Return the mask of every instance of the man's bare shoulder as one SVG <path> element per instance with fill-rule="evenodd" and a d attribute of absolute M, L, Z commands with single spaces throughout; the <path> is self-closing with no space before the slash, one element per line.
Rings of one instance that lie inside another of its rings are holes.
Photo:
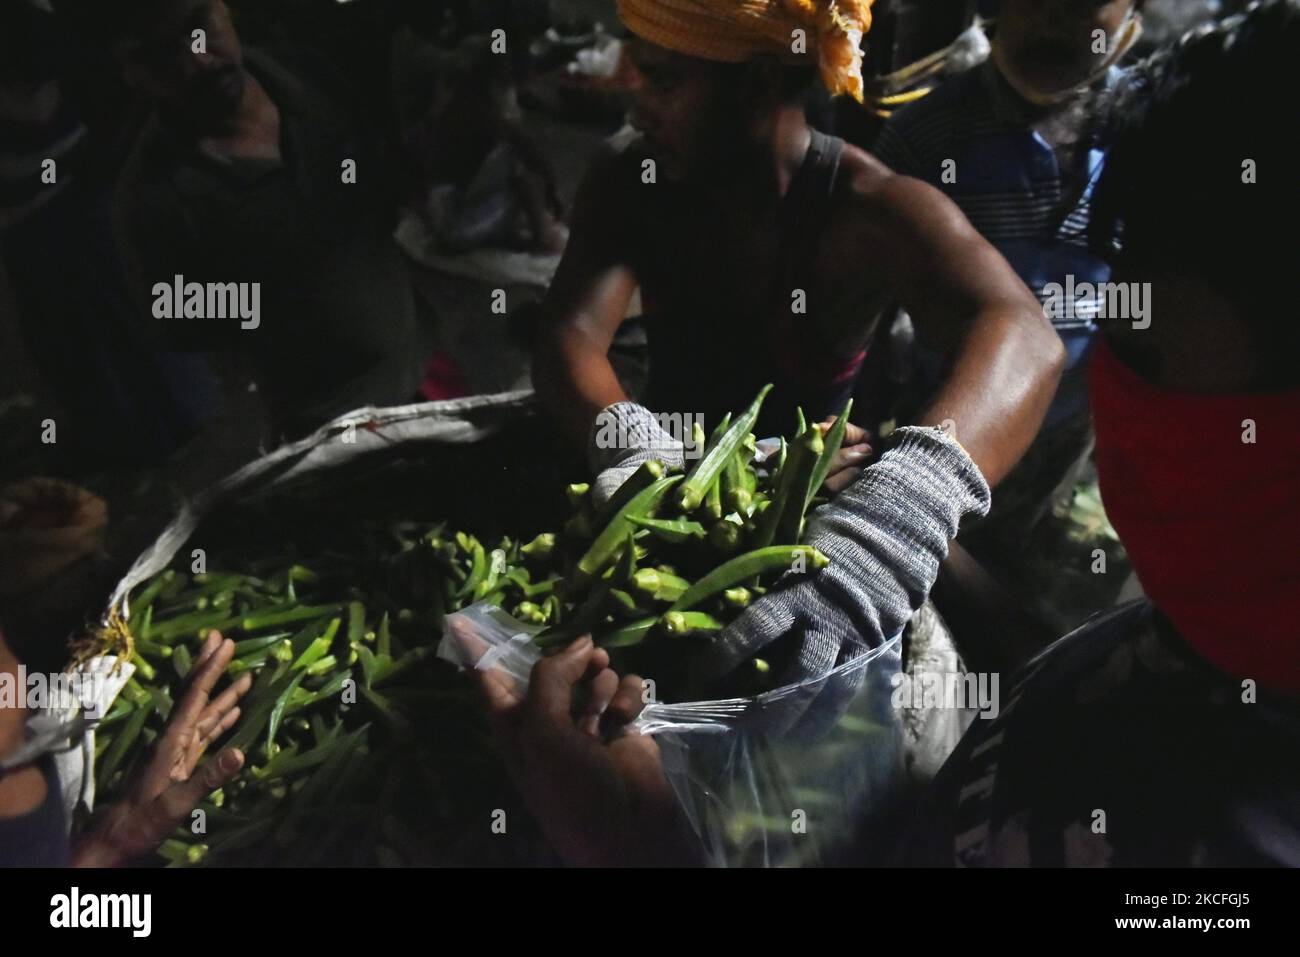
<path fill-rule="evenodd" d="M 923 181 L 896 173 L 867 151 L 846 143 L 841 161 L 842 173 L 837 187 L 840 225 L 846 229 L 869 230 L 886 229 L 913 232 L 929 228 L 949 229 L 968 225 L 960 210 L 941 192 Z"/>

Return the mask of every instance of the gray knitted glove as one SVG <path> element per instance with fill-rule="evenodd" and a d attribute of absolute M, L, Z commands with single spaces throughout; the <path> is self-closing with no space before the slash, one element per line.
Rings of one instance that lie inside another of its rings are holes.
<path fill-rule="evenodd" d="M 669 467 L 683 467 L 685 450 L 683 443 L 669 435 L 659 424 L 654 415 L 641 405 L 631 402 L 621 402 L 606 407 L 597 417 L 589 439 L 588 458 L 593 471 L 598 473 L 592 489 L 592 495 L 597 505 L 604 505 L 627 479 L 646 461 L 657 460 Z"/>
<path fill-rule="evenodd" d="M 795 631 L 800 650 L 779 682 L 784 685 L 820 677 L 845 662 L 899 634 L 912 614 L 925 600 L 962 520 L 970 514 L 986 515 L 990 504 L 990 489 L 976 465 L 956 442 L 937 429 L 909 427 L 891 433 L 889 450 L 856 483 L 813 514 L 807 540 L 830 558 L 830 564 L 818 572 L 789 574 L 722 633 L 706 655 L 705 679 L 721 677 L 774 641 Z"/>

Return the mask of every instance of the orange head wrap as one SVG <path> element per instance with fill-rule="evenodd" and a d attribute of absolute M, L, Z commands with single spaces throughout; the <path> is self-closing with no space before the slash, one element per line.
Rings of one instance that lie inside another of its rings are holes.
<path fill-rule="evenodd" d="M 832 95 L 847 93 L 861 102 L 863 91 L 861 40 L 871 26 L 871 0 L 619 0 L 620 19 L 634 35 L 664 48 L 690 56 L 721 62 L 741 62 L 770 53 L 795 62 L 814 56 L 823 82 Z"/>

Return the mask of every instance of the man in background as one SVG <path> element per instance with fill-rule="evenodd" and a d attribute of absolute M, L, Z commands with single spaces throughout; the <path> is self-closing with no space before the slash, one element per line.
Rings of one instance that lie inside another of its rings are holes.
<path fill-rule="evenodd" d="M 392 208 L 384 192 L 385 174 L 363 129 L 343 107 L 346 95 L 329 87 L 328 73 L 298 56 L 243 49 L 224 0 L 148 0 L 129 3 L 97 3 L 86 8 L 87 28 L 105 30 L 126 83 L 153 106 L 153 114 L 126 166 L 119 189 L 119 222 L 145 324 L 155 336 L 200 350 L 247 355 L 281 434 L 299 435 L 359 406 L 400 404 L 415 396 L 421 372 L 414 297 L 407 271 L 391 238 Z M 261 297 L 256 318 L 158 318 L 157 285 L 173 283 L 178 275 L 186 282 L 239 284 L 248 301 Z"/>
<path fill-rule="evenodd" d="M 215 412 L 216 388 L 210 372 L 198 357 L 169 354 L 152 347 L 140 334 L 126 289 L 110 223 L 108 162 L 86 128 L 59 72 L 64 59 L 56 16 L 34 0 L 2 0 L 0 12 L 0 264 L 12 292 L 15 315 L 2 317 L 21 336 L 43 383 L 57 403 L 58 449 L 65 464 L 98 469 L 121 464 L 156 462 L 173 452 Z"/>
<path fill-rule="evenodd" d="M 1051 517 L 1053 504 L 1068 501 L 1085 469 L 1093 441 L 1085 372 L 1107 295 L 1096 286 L 1108 281 L 1111 267 L 1088 248 L 1086 235 L 1091 184 L 1103 169 L 1104 155 L 1100 148 L 1083 145 L 1090 101 L 1122 75 L 1117 65 L 1141 35 L 1141 0 L 1001 0 L 991 57 L 892 116 L 872 151 L 898 173 L 922 179 L 952 198 L 983 236 L 999 250 L 1041 302 L 1068 354 L 1067 368 L 1043 424 L 1024 459 L 999 489 L 989 516 L 965 531 L 959 544 L 1011 591 L 1004 599 L 1020 604 L 1035 593 L 1033 565 L 1025 566 L 1026 546 Z M 942 376 L 943 357 L 917 343 L 909 358 L 912 380 L 902 401 L 902 414 L 928 401 Z M 982 576 L 971 582 L 965 562 L 943 584 L 955 584 L 958 591 L 987 590 L 992 582 Z M 970 629 L 957 609 L 964 599 L 941 592 L 938 600 L 958 632 Z M 1094 292 L 1070 295 L 1086 283 Z M 1043 637 L 1054 634 L 1059 625 L 1053 620 Z"/>

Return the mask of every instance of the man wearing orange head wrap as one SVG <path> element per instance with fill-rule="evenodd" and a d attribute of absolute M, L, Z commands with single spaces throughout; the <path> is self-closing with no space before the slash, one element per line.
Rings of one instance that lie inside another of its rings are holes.
<path fill-rule="evenodd" d="M 912 314 L 919 338 L 948 358 L 949 379 L 909 428 L 900 428 L 872 451 L 861 429 L 850 429 L 825 486 L 842 509 L 830 517 L 872 544 L 836 552 L 819 585 L 841 596 L 828 603 L 821 592 L 768 596 L 712 645 L 716 652 L 696 676 L 702 684 L 726 674 L 775 641 L 783 651 L 779 684 L 820 678 L 839 664 L 898 635 L 926 598 L 955 531 L 967 517 L 987 511 L 987 494 L 1029 446 L 1055 389 L 1064 350 L 1033 296 L 1003 259 L 937 189 L 895 174 L 868 154 L 807 125 L 804 92 L 817 77 L 833 92 L 855 94 L 862 87 L 859 44 L 870 23 L 867 2 L 851 0 L 620 0 L 635 79 L 630 119 L 641 136 L 619 154 L 597 159 L 578 195 L 567 251 L 549 293 L 533 366 L 537 390 L 573 438 L 587 445 L 597 501 L 608 498 L 645 461 L 685 465 L 691 435 L 671 435 L 658 423 L 702 422 L 707 434 L 725 414 L 746 406 L 766 383 L 774 383 L 754 431 L 759 437 L 793 434 L 799 408 L 815 423 L 842 412 L 883 312 L 899 302 Z M 638 287 L 649 339 L 650 377 L 646 406 L 628 399 L 607 354 Z"/>
<path fill-rule="evenodd" d="M 682 436 L 661 436 L 650 411 L 629 401 L 606 356 L 635 290 L 640 290 L 652 354 L 648 405 L 658 413 L 693 413 L 711 427 L 725 412 L 745 406 L 766 382 L 775 382 L 756 432 L 788 435 L 799 406 L 816 422 L 840 411 L 851 394 L 881 311 L 900 301 L 914 317 L 921 338 L 950 358 L 951 377 L 917 424 L 956 422 L 961 442 L 992 483 L 1016 461 L 1034 435 L 1056 382 L 1062 350 L 1035 301 L 1001 256 L 978 235 L 951 201 L 919 181 L 895 176 L 870 155 L 809 127 L 803 110 L 806 90 L 818 78 L 832 94 L 862 96 L 862 40 L 869 29 L 871 0 L 619 0 L 635 77 L 630 120 L 641 135 L 619 155 L 600 157 L 590 170 L 575 206 L 570 244 L 549 296 L 534 369 L 538 391 L 575 439 L 588 444 L 598 496 L 607 496 L 647 457 L 680 461 Z M 833 491 L 857 477 L 868 453 L 864 445 L 842 452 Z M 598 448 L 598 434 L 639 436 L 617 448 Z"/>

